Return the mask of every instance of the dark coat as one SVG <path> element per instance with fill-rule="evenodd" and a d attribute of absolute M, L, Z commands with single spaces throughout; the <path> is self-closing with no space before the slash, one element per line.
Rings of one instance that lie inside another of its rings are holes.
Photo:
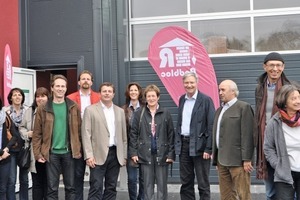
<path fill-rule="evenodd" d="M 255 108 L 254 127 L 254 141 L 257 148 L 264 148 L 262 147 L 257 146 L 258 142 L 258 136 L 259 138 L 262 134 L 260 133 L 261 127 L 260 129 L 260 124 L 261 118 L 259 114 L 261 109 L 263 97 L 263 92 L 264 94 L 267 78 L 267 74 L 266 72 L 259 76 L 259 77 L 257 81 L 257 86 L 255 90 Z M 282 85 L 290 84 L 290 82 L 287 78 L 283 72 L 282 73 L 281 75 Z"/>
<path fill-rule="evenodd" d="M 243 166 L 243 161 L 251 161 L 253 157 L 254 150 L 253 131 L 253 118 L 254 114 L 250 104 L 238 100 L 229 108 L 225 111 L 223 115 L 220 124 L 219 147 L 217 150 L 216 143 L 216 136 L 217 124 L 218 120 L 222 107 L 218 108 L 216 112 L 214 123 L 213 132 L 213 165 L 217 165 L 217 162 L 224 166 Z"/>
<path fill-rule="evenodd" d="M 198 91 L 197 98 L 193 109 L 192 114 L 190 126 L 190 156 L 197 156 L 201 155 L 205 152 L 211 154 L 212 152 L 212 132 L 213 122 L 215 110 L 214 105 L 211 98 Z M 181 139 L 181 135 L 182 115 L 185 99 L 185 95 L 182 95 L 179 101 L 178 115 L 178 119 L 176 132 L 175 137 L 175 153 L 180 156 L 182 143 Z"/>
<path fill-rule="evenodd" d="M 6 120 L 10 120 L 11 123 L 10 132 L 12 134 L 12 138 L 9 140 L 8 141 L 7 134 L 7 126 L 5 121 L 2 125 L 2 133 L 1 132 L 0 134 L 2 134 L 2 144 L 1 143 L 2 148 L 0 150 L 0 156 L 2 156 L 4 152 L 3 153 L 3 149 L 7 147 L 10 150 L 16 144 L 17 140 L 16 133 L 17 133 L 17 129 L 16 127 L 8 115 L 6 115 Z M 10 160 L 10 155 L 8 158 L 0 161 L 0 164 L 7 162 Z"/>
<path fill-rule="evenodd" d="M 145 108 L 142 118 L 141 119 L 141 114 L 144 109 L 141 109 L 135 114 L 130 132 L 130 136 L 129 151 L 130 158 L 134 156 L 138 156 L 140 164 L 151 164 L 151 152 L 152 138 L 151 125 L 152 117 L 150 111 L 146 105 Z M 159 107 L 155 115 L 156 133 L 157 162 L 160 165 L 167 165 L 166 160 L 167 158 L 175 160 L 174 143 L 174 130 L 173 123 L 171 115 L 168 110 Z"/>

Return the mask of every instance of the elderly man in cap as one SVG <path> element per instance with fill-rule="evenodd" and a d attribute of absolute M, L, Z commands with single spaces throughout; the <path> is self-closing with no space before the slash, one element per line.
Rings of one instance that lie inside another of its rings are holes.
<path fill-rule="evenodd" d="M 267 55 L 264 60 L 263 68 L 265 72 L 258 79 L 258 84 L 255 91 L 256 112 L 255 113 L 254 132 L 256 147 L 257 148 L 256 173 L 258 179 L 263 179 L 265 184 L 266 190 L 266 199 L 271 200 L 275 199 L 274 174 L 274 170 L 269 164 L 266 160 L 263 149 L 264 139 L 264 132 L 266 127 L 269 120 L 278 109 L 277 108 L 274 101 L 274 98 L 281 87 L 286 84 L 290 84 L 290 81 L 286 77 L 283 72 L 285 67 L 283 58 L 280 54 L 276 52 L 272 52 Z"/>

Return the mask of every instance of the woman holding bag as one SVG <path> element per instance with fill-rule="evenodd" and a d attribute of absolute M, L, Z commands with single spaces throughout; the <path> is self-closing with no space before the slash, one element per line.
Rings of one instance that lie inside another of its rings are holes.
<path fill-rule="evenodd" d="M 175 158 L 174 141 L 174 132 L 173 121 L 170 112 L 159 104 L 158 101 L 160 97 L 160 90 L 156 85 L 150 84 L 145 89 L 144 94 L 146 101 L 146 106 L 137 112 L 133 120 L 130 132 L 129 151 L 130 157 L 134 163 L 141 165 L 144 188 L 144 200 L 150 200 L 155 199 L 154 192 L 154 185 L 157 184 L 157 200 L 167 200 L 168 198 L 167 184 L 168 174 L 168 165 L 174 162 Z"/>
<path fill-rule="evenodd" d="M 9 116 L 7 115 L 6 114 L 4 110 L 3 105 L 1 98 L 0 99 L 0 199 L 6 199 L 6 195 L 7 185 L 9 177 L 11 165 L 10 153 L 9 152 L 10 148 L 16 143 L 17 138 L 13 136 L 16 129 L 11 120 Z M 12 138 L 8 137 L 8 132 Z"/>
<path fill-rule="evenodd" d="M 19 129 L 21 136 L 26 142 L 30 142 L 31 148 L 31 161 L 29 169 L 30 173 L 31 171 L 33 187 L 32 188 L 32 196 L 33 200 L 41 200 L 46 199 L 47 191 L 47 183 L 46 168 L 44 163 L 36 162 L 33 155 L 32 145 L 30 141 L 31 141 L 33 131 L 35 115 L 37 107 L 41 105 L 43 105 L 48 101 L 50 94 L 49 92 L 46 88 L 42 87 L 38 87 L 35 93 L 35 98 L 33 103 L 32 106 L 28 108 L 25 112 L 24 116 L 20 125 Z"/>
<path fill-rule="evenodd" d="M 17 142 L 11 150 L 10 152 L 11 162 L 11 167 L 9 179 L 7 189 L 7 200 L 16 200 L 15 188 L 16 184 L 17 176 L 17 159 L 19 155 L 20 150 L 24 145 L 24 141 L 21 137 L 18 129 L 21 122 L 27 106 L 24 105 L 25 99 L 25 95 L 21 88 L 14 88 L 10 90 L 7 99 L 10 105 L 5 108 L 7 113 L 10 117 L 13 123 L 17 128 L 15 136 L 17 137 Z M 28 200 L 28 189 L 29 185 L 28 180 L 28 168 L 19 168 L 19 179 L 20 185 L 19 196 L 19 200 Z"/>

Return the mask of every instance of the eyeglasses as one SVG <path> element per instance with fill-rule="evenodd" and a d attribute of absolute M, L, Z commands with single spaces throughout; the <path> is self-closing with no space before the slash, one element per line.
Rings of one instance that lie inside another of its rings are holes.
<path fill-rule="evenodd" d="M 282 68 L 283 66 L 283 64 L 270 64 L 266 66 L 269 66 L 267 67 L 274 69 L 275 67 L 278 68 Z"/>

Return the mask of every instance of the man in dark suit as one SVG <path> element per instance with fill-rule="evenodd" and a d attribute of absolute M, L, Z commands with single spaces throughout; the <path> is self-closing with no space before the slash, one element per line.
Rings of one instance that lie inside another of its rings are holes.
<path fill-rule="evenodd" d="M 178 121 L 175 139 L 175 152 L 178 156 L 179 154 L 181 187 L 180 192 L 181 200 L 195 200 L 194 181 L 196 173 L 199 193 L 201 200 L 210 200 L 210 189 L 209 176 L 212 147 L 212 129 L 215 110 L 214 105 L 210 97 L 203 94 L 198 91 L 197 86 L 198 83 L 197 74 L 193 72 L 186 72 L 183 77 L 183 83 L 186 93 L 187 94 L 182 95 L 179 101 L 178 116 Z"/>
<path fill-rule="evenodd" d="M 219 86 L 219 95 L 223 105 L 216 111 L 213 129 L 213 165 L 217 166 L 219 178 L 220 195 L 222 200 L 228 199 L 235 200 L 251 200 L 250 185 L 250 174 L 253 169 L 251 162 L 254 152 L 253 129 L 253 111 L 250 104 L 237 99 L 239 92 L 236 83 L 230 80 L 224 80 Z"/>

